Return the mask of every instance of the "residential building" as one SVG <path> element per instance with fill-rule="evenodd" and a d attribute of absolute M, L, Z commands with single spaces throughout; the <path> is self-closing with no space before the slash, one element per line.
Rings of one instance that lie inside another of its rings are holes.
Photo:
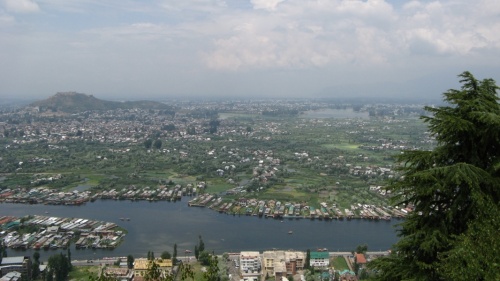
<path fill-rule="evenodd" d="M 104 272 L 105 276 L 114 278 L 115 280 L 124 281 L 130 281 L 133 279 L 134 275 L 134 271 L 131 270 L 127 268 L 123 268 L 105 267 Z"/>
<path fill-rule="evenodd" d="M 17 281 L 21 280 L 21 273 L 16 271 L 13 271 L 6 274 L 0 278 L 0 281 Z"/>
<path fill-rule="evenodd" d="M 251 271 L 260 271 L 261 267 L 261 264 L 260 253 L 256 251 L 245 251 L 240 253 L 240 269 L 242 272 Z"/>
<path fill-rule="evenodd" d="M 145 276 L 151 261 L 145 258 L 139 258 L 134 260 L 134 280 L 143 280 L 144 276 Z M 164 277 L 169 273 L 172 271 L 172 266 L 173 264 L 171 259 L 155 259 L 154 261 L 158 266 L 161 272 L 162 277 Z"/>
<path fill-rule="evenodd" d="M 365 268 L 367 261 L 365 255 L 362 253 L 356 253 L 355 258 L 356 263 L 359 265 L 359 268 Z"/>
<path fill-rule="evenodd" d="M 256 280 L 260 280 L 261 272 L 261 260 L 260 253 L 256 251 L 245 251 L 240 253 L 240 272 L 244 280 L 250 280 L 248 281 Z"/>
<path fill-rule="evenodd" d="M 31 277 L 31 262 L 30 257 L 26 256 L 16 256 L 14 257 L 4 257 L 1 262 L 0 266 L 1 272 L 1 276 L 3 276 L 10 272 L 18 272 L 25 275 L 26 276 Z"/>
<path fill-rule="evenodd" d="M 265 251 L 263 254 L 263 259 L 264 269 L 270 274 L 274 275 L 276 280 L 280 280 L 281 276 L 294 275 L 298 272 L 296 271 L 304 268 L 305 254 L 304 252 L 290 251 Z"/>
<path fill-rule="evenodd" d="M 310 266 L 319 267 L 328 267 L 329 265 L 329 252 L 310 252 Z"/>

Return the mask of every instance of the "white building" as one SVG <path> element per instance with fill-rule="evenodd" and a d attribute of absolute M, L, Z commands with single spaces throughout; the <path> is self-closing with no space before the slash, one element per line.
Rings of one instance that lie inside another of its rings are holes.
<path fill-rule="evenodd" d="M 261 262 L 260 253 L 256 251 L 243 251 L 245 252 L 240 252 L 240 268 L 242 272 L 259 271 L 260 271 L 261 267 Z"/>

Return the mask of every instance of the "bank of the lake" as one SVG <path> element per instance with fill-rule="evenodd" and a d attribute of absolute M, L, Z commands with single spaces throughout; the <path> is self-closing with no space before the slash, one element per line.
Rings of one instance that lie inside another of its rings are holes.
<path fill-rule="evenodd" d="M 6 203 L 0 204 L 0 216 L 13 216 L 40 215 L 60 217 L 83 218 L 102 221 L 113 222 L 127 229 L 128 233 L 122 244 L 113 250 L 76 250 L 72 244 L 71 250 L 73 259 L 84 259 L 109 256 L 125 256 L 131 254 L 136 257 L 145 256 L 149 250 L 159 254 L 166 250 L 172 252 L 173 244 L 177 243 L 179 253 L 189 250 L 193 250 L 200 234 L 203 238 L 206 249 L 219 253 L 246 250 L 262 251 L 275 248 L 303 250 L 321 248 L 327 248 L 331 251 L 351 251 L 361 244 L 367 244 L 370 251 L 388 250 L 397 240 L 394 226 L 399 220 L 385 221 L 360 220 L 326 221 L 303 219 L 286 219 L 282 221 L 251 216 L 237 216 L 222 214 L 202 208 L 189 208 L 186 201 L 174 202 L 161 201 L 157 202 L 140 201 L 136 202 L 130 201 L 99 200 L 80 206 L 40 205 L 30 205 Z M 9 250 L 9 256 L 18 255 L 32 255 L 33 250 L 21 251 Z M 42 250 L 40 255 L 47 257 L 59 251 Z M 119 218 L 129 218 L 129 221 L 123 221 Z"/>

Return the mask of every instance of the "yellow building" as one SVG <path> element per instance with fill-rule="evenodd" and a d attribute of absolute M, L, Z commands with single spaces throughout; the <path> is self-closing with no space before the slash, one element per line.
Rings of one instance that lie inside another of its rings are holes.
<path fill-rule="evenodd" d="M 139 258 L 134 260 L 134 265 L 135 279 L 142 279 L 145 275 L 152 261 L 149 260 L 145 258 Z M 158 268 L 161 272 L 161 277 L 165 277 L 166 275 L 172 271 L 172 269 L 173 263 L 171 259 L 155 259 L 154 262 L 158 267 Z"/>

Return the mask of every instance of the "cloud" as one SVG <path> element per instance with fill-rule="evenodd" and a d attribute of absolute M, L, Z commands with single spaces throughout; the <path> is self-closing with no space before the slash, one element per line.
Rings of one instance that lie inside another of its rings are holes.
<path fill-rule="evenodd" d="M 6 9 L 11 12 L 20 13 L 30 13 L 37 12 L 40 10 L 38 4 L 35 2 L 31 0 L 4 0 Z"/>
<path fill-rule="evenodd" d="M 498 25 L 495 14 L 491 9 L 488 13 L 472 3 L 445 1 L 424 2 L 412 1 L 397 9 L 385 1 L 378 0 L 356 1 L 310 1 L 290 0 L 277 4 L 281 1 L 252 1 L 254 7 L 274 11 L 270 14 L 248 12 L 235 18 L 226 19 L 225 25 L 233 27 L 225 33 L 215 34 L 212 40 L 211 50 L 203 52 L 205 64 L 211 69 L 232 71 L 267 68 L 296 69 L 311 68 L 339 64 L 379 65 L 410 56 L 440 56 L 444 55 L 459 56 L 470 55 L 475 50 L 493 45 L 498 46 L 500 35 L 494 33 Z M 483 5 L 498 12 L 498 5 L 491 1 L 483 0 Z"/>
<path fill-rule="evenodd" d="M 283 2 L 285 0 L 252 0 L 250 1 L 252 4 L 254 9 L 261 9 L 271 11 L 275 10 L 279 3 Z"/>
<path fill-rule="evenodd" d="M 30 0 L 0 0 L 0 38 L 6 38 L 5 44 L 0 44 L 0 60 L 4 66 L 0 71 L 5 90 L 24 87 L 20 77 L 33 81 L 32 87 L 54 84 L 54 88 L 76 88 L 72 85 L 91 85 L 92 89 L 105 88 L 111 92 L 121 90 L 131 92 L 145 85 L 154 92 L 162 92 L 165 88 L 178 93 L 214 92 L 233 91 L 260 92 L 303 92 L 327 88 L 336 83 L 358 83 L 357 76 L 382 85 L 380 79 L 404 80 L 437 71 L 455 74 L 466 68 L 489 66 L 496 70 L 500 64 L 500 1 L 492 0 L 467 1 L 461 0 L 410 1 L 405 3 L 385 0 L 192 0 L 188 1 L 160 0 L 139 1 L 133 0 Z M 13 13 L 31 10 L 44 12 L 26 16 Z M 223 83 L 231 79 L 231 87 Z"/>

